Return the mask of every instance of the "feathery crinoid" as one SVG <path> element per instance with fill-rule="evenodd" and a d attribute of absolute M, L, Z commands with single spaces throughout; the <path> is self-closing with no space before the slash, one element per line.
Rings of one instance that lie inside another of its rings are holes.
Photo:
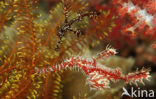
<path fill-rule="evenodd" d="M 1 45 L 0 52 L 0 64 L 3 65 L 1 64 L 5 61 L 3 60 L 7 60 L 5 58 L 9 57 L 7 56 L 7 52 L 10 51 L 8 48 L 12 43 L 14 41 L 12 41 L 10 36 L 8 36 L 6 35 L 11 33 L 9 33 L 10 31 L 10 27 L 9 29 L 6 27 L 10 25 L 12 21 L 11 21 L 13 17 L 12 13 L 13 11 L 13 1 L 9 0 L 7 1 L 0 1 L 0 47 Z"/>
<path fill-rule="evenodd" d="M 45 75 L 39 75 L 34 72 L 34 67 L 45 67 L 53 64 L 60 63 L 63 59 L 70 55 L 74 53 L 74 51 L 78 53 L 82 52 L 82 46 L 86 46 L 89 44 L 88 40 L 91 40 L 96 31 L 91 32 L 87 32 L 89 24 L 91 23 L 91 20 L 96 20 L 93 18 L 99 19 L 98 15 L 96 11 L 87 11 L 88 3 L 83 2 L 79 0 L 75 1 L 63 1 L 57 4 L 55 8 L 50 11 L 49 17 L 42 22 L 38 21 L 42 19 L 42 16 L 38 17 L 39 13 L 37 0 L 20 0 L 8 1 L 10 0 L 0 3 L 2 5 L 0 9 L 1 15 L 0 20 L 1 18 L 0 28 L 3 33 L 1 36 L 1 49 L 0 51 L 1 55 L 0 78 L 1 82 L 1 86 L 0 92 L 1 98 L 17 98 L 21 99 L 21 97 L 34 98 L 42 97 L 49 98 L 49 91 L 51 91 L 54 97 L 60 97 L 62 85 L 58 84 L 63 82 L 61 77 L 63 77 L 63 71 L 59 73 L 52 73 Z M 61 31 L 65 35 L 61 39 L 63 42 L 58 51 L 54 50 L 57 45 L 56 41 L 60 40 L 60 35 L 57 34 Z M 11 21 L 11 25 L 7 26 L 6 22 L 10 19 L 10 15 L 14 17 Z M 6 26 L 7 29 L 11 28 L 8 34 L 4 28 Z M 66 27 L 70 26 L 70 30 L 66 31 Z M 82 36 L 78 31 L 83 30 Z M 2 38 L 4 35 L 6 39 Z M 55 78 L 52 80 L 49 78 Z"/>
<path fill-rule="evenodd" d="M 13 15 L 12 16 L 13 8 L 13 1 L 11 0 L 7 0 L 4 2 L 5 1 L 0 1 L 0 34 L 2 34 L 2 30 L 6 27 L 4 26 L 7 26 L 10 20 L 12 19 Z"/>

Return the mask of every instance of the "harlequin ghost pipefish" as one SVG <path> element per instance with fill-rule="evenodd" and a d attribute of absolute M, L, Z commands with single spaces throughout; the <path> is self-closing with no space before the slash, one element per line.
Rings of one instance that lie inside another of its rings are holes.
<path fill-rule="evenodd" d="M 85 58 L 77 56 L 78 57 L 70 56 L 72 57 L 68 59 L 60 64 L 49 66 L 51 67 L 46 68 L 38 69 L 40 68 L 35 68 L 37 73 L 40 74 L 47 73 L 51 71 L 52 72 L 58 71 L 64 69 L 71 69 L 71 70 L 76 68 L 83 72 L 87 77 L 87 81 L 90 86 L 92 89 L 101 90 L 107 88 L 111 88 L 109 87 L 110 81 L 115 81 L 122 80 L 126 82 L 127 83 L 135 83 L 137 86 L 137 82 L 140 82 L 144 84 L 143 81 L 143 79 L 149 80 L 149 77 L 151 77 L 149 73 L 150 69 L 146 69 L 142 68 L 142 69 L 138 71 L 137 69 L 135 72 L 126 74 L 127 75 L 122 74 L 121 70 L 118 68 L 119 69 L 114 69 L 106 68 L 106 67 L 102 65 L 97 63 L 97 60 L 101 59 L 105 59 L 111 56 L 116 54 L 117 53 L 115 49 L 110 47 L 107 47 L 105 50 L 95 56 L 96 57 L 90 58 Z"/>

